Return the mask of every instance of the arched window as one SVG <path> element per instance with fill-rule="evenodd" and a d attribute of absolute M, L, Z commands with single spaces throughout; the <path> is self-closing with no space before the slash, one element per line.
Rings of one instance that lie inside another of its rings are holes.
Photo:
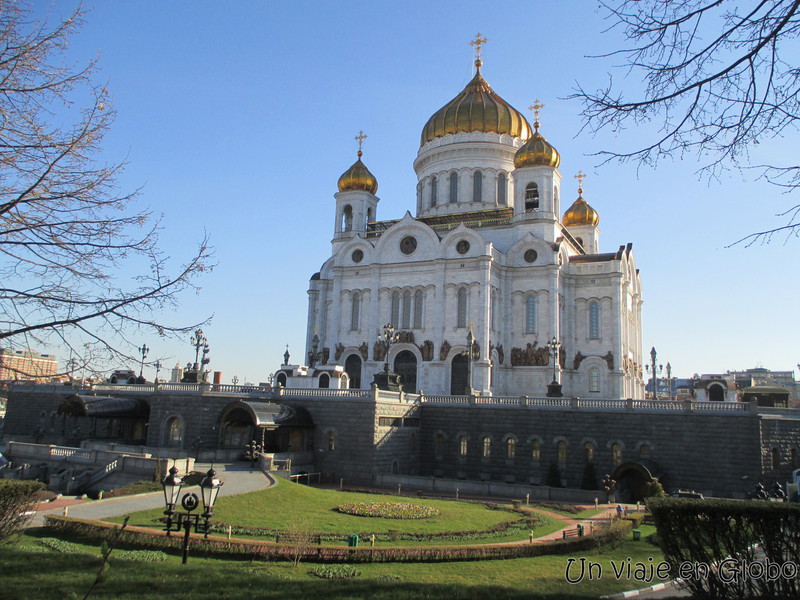
<path fill-rule="evenodd" d="M 358 354 L 350 354 L 345 361 L 345 373 L 348 375 L 351 389 L 358 389 L 361 387 L 360 382 L 361 378 L 362 360 Z"/>
<path fill-rule="evenodd" d="M 476 171 L 473 176 L 473 202 L 482 202 L 482 174 L 480 171 Z"/>
<path fill-rule="evenodd" d="M 532 334 L 536 332 L 536 300 L 535 296 L 531 295 L 526 300 L 525 325 L 525 332 L 528 334 Z"/>
<path fill-rule="evenodd" d="M 330 387 L 330 378 L 329 374 L 325 373 L 324 373 L 320 375 L 319 380 L 319 388 L 323 388 L 326 389 Z"/>
<path fill-rule="evenodd" d="M 508 438 L 506 441 L 506 459 L 515 459 L 516 442 L 515 438 Z"/>
<path fill-rule="evenodd" d="M 600 306 L 598 301 L 592 301 L 589 305 L 589 339 L 600 339 Z"/>
<path fill-rule="evenodd" d="M 392 293 L 391 300 L 391 311 L 390 322 L 393 326 L 398 327 L 400 322 L 400 293 L 396 291 Z"/>
<path fill-rule="evenodd" d="M 414 322 L 413 327 L 416 329 L 421 329 L 423 326 L 423 292 L 420 290 L 416 290 L 414 297 Z"/>
<path fill-rule="evenodd" d="M 335 450 L 336 438 L 335 434 L 332 430 L 327 433 L 327 452 L 331 452 Z"/>
<path fill-rule="evenodd" d="M 499 205 L 505 205 L 507 201 L 507 188 L 506 177 L 505 173 L 499 173 L 497 180 L 497 201 Z"/>
<path fill-rule="evenodd" d="M 438 456 L 443 456 L 444 452 L 445 444 L 445 438 L 443 434 L 437 432 L 435 439 L 435 454 Z"/>
<path fill-rule="evenodd" d="M 567 449 L 565 441 L 562 440 L 557 443 L 556 447 L 557 459 L 560 464 L 566 463 L 567 457 Z"/>
<path fill-rule="evenodd" d="M 614 443 L 611 447 L 612 458 L 612 462 L 614 466 L 619 466 L 622 461 L 622 448 L 620 444 Z"/>
<path fill-rule="evenodd" d="M 359 330 L 359 323 L 360 303 L 361 299 L 360 294 L 356 292 L 353 295 L 351 301 L 351 330 Z"/>
<path fill-rule="evenodd" d="M 639 449 L 640 456 L 645 457 L 649 457 L 651 454 L 651 447 L 647 444 L 641 444 L 640 448 Z"/>
<path fill-rule="evenodd" d="M 342 227 L 343 231 L 350 231 L 352 228 L 353 214 L 351 205 L 345 205 L 343 212 L 343 225 Z"/>
<path fill-rule="evenodd" d="M 532 461 L 536 463 L 540 462 L 541 458 L 541 441 L 535 438 L 531 443 L 531 457 Z"/>
<path fill-rule="evenodd" d="M 589 392 L 600 392 L 600 372 L 598 368 L 592 368 L 589 373 Z"/>
<path fill-rule="evenodd" d="M 431 207 L 435 207 L 437 203 L 437 195 L 438 181 L 436 176 L 432 176 L 430 183 L 430 203 Z"/>
<path fill-rule="evenodd" d="M 367 223 L 370 223 L 374 221 L 374 217 L 373 210 L 372 208 L 368 208 L 367 213 Z"/>
<path fill-rule="evenodd" d="M 595 448 L 593 442 L 586 442 L 584 445 L 585 459 L 586 463 L 593 463 L 595 458 Z"/>
<path fill-rule="evenodd" d="M 491 455 L 491 438 L 487 436 L 482 438 L 482 458 L 489 458 Z"/>
<path fill-rule="evenodd" d="M 449 203 L 458 203 L 458 174 L 454 172 L 449 175 Z"/>
<path fill-rule="evenodd" d="M 280 386 L 285 388 L 286 386 L 287 381 L 287 377 L 285 373 L 281 372 L 277 375 L 276 380 L 276 385 Z"/>
<path fill-rule="evenodd" d="M 182 428 L 180 419 L 177 417 L 171 417 L 167 424 L 167 446 L 176 447 L 180 447 L 182 443 Z"/>
<path fill-rule="evenodd" d="M 467 326 L 467 292 L 466 288 L 461 288 L 458 290 L 457 301 L 457 322 L 456 327 L 463 328 Z"/>
<path fill-rule="evenodd" d="M 402 329 L 409 329 L 411 325 L 411 292 L 407 290 L 403 294 L 402 321 Z"/>
<path fill-rule="evenodd" d="M 538 186 L 534 181 L 527 184 L 525 191 L 525 211 L 528 212 L 539 210 L 539 193 Z"/>
<path fill-rule="evenodd" d="M 459 440 L 459 455 L 463 457 L 467 455 L 468 451 L 468 436 L 462 435 Z"/>

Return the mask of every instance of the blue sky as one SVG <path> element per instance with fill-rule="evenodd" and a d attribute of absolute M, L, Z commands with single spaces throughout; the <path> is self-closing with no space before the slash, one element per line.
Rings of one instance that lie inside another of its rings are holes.
<path fill-rule="evenodd" d="M 162 247 L 178 262 L 189 257 L 206 230 L 216 251 L 217 268 L 202 279 L 200 295 L 186 294 L 171 320 L 186 322 L 214 315 L 205 331 L 211 345 L 211 369 L 223 372 L 223 381 L 263 381 L 280 363 L 287 343 L 294 363 L 302 361 L 309 278 L 329 256 L 337 177 L 355 161 L 357 131 L 365 130 L 364 161 L 379 181 L 378 219 L 399 218 L 414 207 L 416 178 L 412 168 L 422 127 L 430 115 L 457 94 L 473 75 L 470 41 L 478 31 L 490 39 L 483 52 L 485 78 L 506 101 L 523 111 L 537 99 L 544 103 L 541 132 L 561 153 L 563 209 L 577 196 L 573 175 L 580 169 L 587 173 L 583 196 L 600 213 L 601 252 L 632 241 L 644 284 L 644 351 L 655 345 L 662 363 L 671 362 L 675 376 L 760 366 L 789 371 L 798 363 L 796 300 L 800 291 L 795 267 L 800 240 L 726 249 L 727 245 L 751 232 L 783 224 L 775 215 L 799 201 L 762 182 L 748 182 L 735 170 L 712 182 L 698 179 L 696 157 L 664 162 L 655 170 L 615 164 L 600 166 L 591 154 L 605 148 L 625 149 L 647 140 L 642 131 L 580 133 L 579 104 L 565 100 L 579 82 L 589 90 L 605 84 L 611 61 L 588 58 L 617 47 L 622 41 L 591 2 L 526 3 L 444 2 L 165 2 L 121 0 L 96 4 L 69 48 L 69 58 L 80 64 L 100 53 L 96 82 L 108 85 L 118 117 L 104 143 L 102 160 L 129 162 L 119 186 L 126 192 L 142 186 L 139 202 L 163 217 Z M 191 345 L 153 339 L 141 339 L 169 364 L 194 360 Z M 796 138 L 761 143 L 753 162 L 800 154 Z M 37 3 L 41 15 L 66 16 L 74 2 Z"/>

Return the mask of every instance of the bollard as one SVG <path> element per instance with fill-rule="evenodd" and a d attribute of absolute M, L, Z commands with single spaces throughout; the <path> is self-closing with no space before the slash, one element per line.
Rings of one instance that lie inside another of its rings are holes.
<path fill-rule="evenodd" d="M 343 488 L 343 478 L 340 478 L 339 488 L 340 492 Z"/>
<path fill-rule="evenodd" d="M 455 493 L 455 499 L 458 500 L 459 498 L 459 490 L 460 489 L 456 488 Z"/>
<path fill-rule="evenodd" d="M 526 495 L 526 505 L 527 507 L 530 503 L 530 495 L 528 492 Z"/>
<path fill-rule="evenodd" d="M 371 546 L 372 547 L 376 546 L 375 545 L 375 536 L 373 533 L 370 538 Z"/>
<path fill-rule="evenodd" d="M 529 539 L 529 543 L 532 544 L 533 544 L 534 537 L 534 533 L 533 530 L 530 530 Z"/>
<path fill-rule="evenodd" d="M 232 527 L 233 526 L 229 525 L 227 527 L 227 539 L 230 540 L 232 535 Z"/>
<path fill-rule="evenodd" d="M 598 506 L 598 499 L 596 496 L 594 500 L 595 507 L 597 510 Z"/>
<path fill-rule="evenodd" d="M 68 516 L 68 506 L 64 506 L 63 515 L 64 517 Z"/>
<path fill-rule="evenodd" d="M 397 494 L 400 495 L 401 493 L 401 484 L 398 484 L 397 489 Z"/>

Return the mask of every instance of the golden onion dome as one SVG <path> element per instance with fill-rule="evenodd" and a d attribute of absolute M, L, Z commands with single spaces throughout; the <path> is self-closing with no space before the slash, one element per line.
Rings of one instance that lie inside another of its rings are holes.
<path fill-rule="evenodd" d="M 338 184 L 338 188 L 340 192 L 360 190 L 366 191 L 374 195 L 378 188 L 378 183 L 374 176 L 361 161 L 362 152 L 359 150 L 357 154 L 358 158 L 356 162 L 339 177 Z"/>
<path fill-rule="evenodd" d="M 525 144 L 517 150 L 514 160 L 515 168 L 531 166 L 546 166 L 558 168 L 560 161 L 560 156 L 558 152 L 539 132 L 539 124 L 538 121 L 534 123 L 535 131 Z"/>
<path fill-rule="evenodd" d="M 482 64 L 481 60 L 476 60 L 477 73 L 461 93 L 431 116 L 423 128 L 420 146 L 434 139 L 449 134 L 474 131 L 506 134 L 525 140 L 531 135 L 531 128 L 524 115 L 510 105 L 492 90 L 490 86 L 481 75 L 480 68 Z"/>
<path fill-rule="evenodd" d="M 582 189 L 579 189 L 579 196 L 576 200 L 564 214 L 562 220 L 562 224 L 567 227 L 582 226 L 586 225 L 597 226 L 599 222 L 599 215 L 585 200 L 582 196 Z"/>

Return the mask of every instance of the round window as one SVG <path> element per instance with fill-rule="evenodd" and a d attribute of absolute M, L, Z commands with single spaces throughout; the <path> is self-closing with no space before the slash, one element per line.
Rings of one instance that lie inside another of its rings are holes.
<path fill-rule="evenodd" d="M 537 259 L 538 255 L 536 251 L 533 249 L 529 249 L 525 251 L 524 256 L 524 260 L 529 263 L 534 263 Z"/>
<path fill-rule="evenodd" d="M 456 244 L 456 249 L 458 253 L 463 255 L 467 253 L 470 249 L 470 245 L 468 241 L 466 240 L 461 240 Z"/>
<path fill-rule="evenodd" d="M 364 256 L 363 251 L 359 249 L 355 249 L 352 253 L 351 257 L 353 262 L 357 263 L 361 262 Z"/>
<path fill-rule="evenodd" d="M 410 255 L 416 250 L 417 246 L 417 241 L 415 237 L 411 236 L 406 236 L 401 240 L 400 245 L 400 249 L 403 254 Z"/>

